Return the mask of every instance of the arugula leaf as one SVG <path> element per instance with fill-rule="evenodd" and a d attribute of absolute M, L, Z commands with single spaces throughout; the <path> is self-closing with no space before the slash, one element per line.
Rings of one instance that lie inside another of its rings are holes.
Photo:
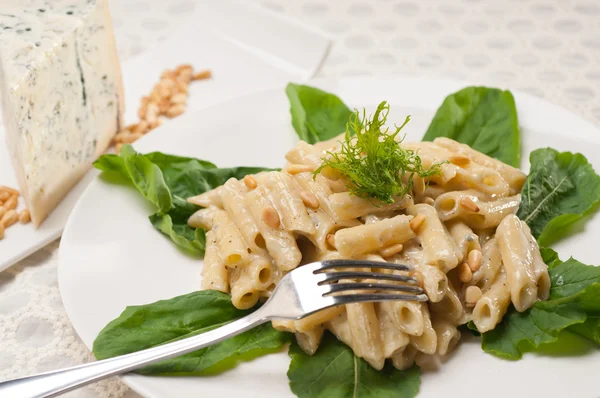
<path fill-rule="evenodd" d="M 530 156 L 531 170 L 522 191 L 522 200 L 517 216 L 529 225 L 533 234 L 537 238 L 540 245 L 547 245 L 568 233 L 568 227 L 594 210 L 600 201 L 600 177 L 596 173 L 583 155 L 566 152 L 559 152 L 550 148 L 534 150 Z"/>
<path fill-rule="evenodd" d="M 600 345 L 600 316 L 588 316 L 584 323 L 574 325 L 568 329 L 569 331 L 577 334 L 583 337 Z"/>
<path fill-rule="evenodd" d="M 438 137 L 447 137 L 470 146 L 474 149 L 516 167 L 520 164 L 520 135 L 517 114 L 513 97 L 510 91 L 504 91 L 496 88 L 480 87 L 471 86 L 463 89 L 446 97 L 442 104 L 438 109 L 422 141 L 432 141 Z"/>
<path fill-rule="evenodd" d="M 203 255 L 205 248 L 205 231 L 201 229 L 193 229 L 187 225 L 188 218 L 197 210 L 196 206 L 187 202 L 187 198 L 210 190 L 222 185 L 230 178 L 234 177 L 239 179 L 246 175 L 272 169 L 253 167 L 219 168 L 207 161 L 155 152 L 144 155 L 136 152 L 130 145 L 124 145 L 119 155 L 103 155 L 94 163 L 95 167 L 105 172 L 116 173 L 133 183 L 136 189 L 157 208 L 157 212 L 149 217 L 153 226 L 166 235 L 180 247 L 192 253 Z"/>
<path fill-rule="evenodd" d="M 105 359 L 138 351 L 206 332 L 242 317 L 251 312 L 247 310 L 238 310 L 233 306 L 229 295 L 216 291 L 204 290 L 144 305 L 127 307 L 119 317 L 112 321 L 100 332 L 93 345 L 93 352 L 97 359 Z M 269 324 L 265 324 L 218 344 L 191 353 L 142 368 L 136 372 L 143 374 L 178 376 L 193 375 L 206 375 L 224 371 L 235 366 L 240 361 L 250 359 L 280 350 L 290 339 L 290 334 L 277 331 Z"/>
<path fill-rule="evenodd" d="M 310 86 L 289 83 L 286 89 L 286 93 L 290 102 L 290 110 L 292 118 L 292 124 L 299 138 L 311 144 L 330 139 L 344 132 L 351 113 L 350 109 L 335 95 Z"/>
<path fill-rule="evenodd" d="M 493 330 L 482 335 L 482 347 L 484 351 L 509 359 L 519 359 L 524 349 L 536 348 L 543 344 L 557 342 L 560 332 L 566 329 L 570 331 L 592 339 L 597 342 L 598 330 L 597 316 L 600 312 L 600 268 L 583 264 L 572 258 L 562 263 L 551 249 L 544 249 L 543 253 L 545 261 L 552 260 L 552 267 L 549 271 L 552 287 L 550 293 L 550 300 L 537 302 L 527 312 L 519 313 L 511 307 L 499 325 Z"/>
<path fill-rule="evenodd" d="M 381 371 L 375 370 L 364 360 L 355 356 L 352 350 L 327 332 L 318 350 L 313 356 L 308 355 L 300 348 L 296 342 L 292 343 L 289 352 L 291 363 L 287 374 L 289 379 L 292 392 L 300 398 L 343 398 L 347 397 L 364 398 L 411 398 L 417 395 L 420 385 L 420 372 L 418 367 L 414 366 L 410 369 L 405 371 L 399 371 L 389 364 Z"/>

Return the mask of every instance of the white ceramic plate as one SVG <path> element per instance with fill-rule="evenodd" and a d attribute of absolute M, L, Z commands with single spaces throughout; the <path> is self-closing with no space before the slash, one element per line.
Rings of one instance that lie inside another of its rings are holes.
<path fill-rule="evenodd" d="M 147 303 L 200 289 L 200 261 L 182 254 L 171 242 L 153 228 L 147 220 L 151 210 L 138 193 L 127 187 L 110 184 L 99 178 L 90 184 L 73 211 L 65 229 L 60 250 L 59 283 L 64 304 L 77 332 L 89 347 L 100 330 L 128 305 Z M 135 147 L 142 152 L 157 150 L 210 160 L 223 167 L 241 165 L 282 166 L 284 154 L 297 140 L 290 122 L 289 107 L 283 88 L 259 93 L 229 101 L 199 112 L 188 114 L 143 139 Z M 597 398 L 599 393 L 596 374 L 600 351 L 591 351 L 579 357 L 529 354 L 520 362 L 505 361 L 483 353 L 477 343 L 472 340 L 461 345 L 450 361 L 437 372 L 423 377 L 420 397 L 462 397 L 471 393 L 485 393 L 485 397 L 564 397 Z M 207 396 L 292 397 L 286 375 L 289 361 L 286 352 L 267 356 L 245 363 L 219 376 L 203 378 L 169 378 L 129 376 L 123 378 L 133 388 L 145 396 L 158 398 Z M 331 81 L 319 81 L 314 84 L 339 95 L 349 105 L 372 110 L 383 98 L 391 102 L 390 122 L 400 122 L 407 113 L 413 116 L 407 128 L 408 140 L 420 140 L 435 111 L 445 96 L 463 87 L 465 83 L 448 81 L 343 79 Z M 591 125 L 567 111 L 527 95 L 516 93 L 516 98 L 522 129 L 524 154 L 543 146 L 581 152 L 600 170 L 600 132 Z M 594 244 L 600 236 L 600 223 L 597 218 L 586 223 L 585 231 L 555 246 L 563 257 L 572 254 L 584 262 L 600 263 Z"/>
<path fill-rule="evenodd" d="M 123 66 L 126 101 L 125 120 L 129 123 L 137 121 L 137 111 L 140 97 L 145 96 L 156 82 L 162 71 L 187 62 L 199 68 L 211 68 L 214 72 L 213 79 L 191 85 L 189 111 L 262 89 L 280 85 L 290 80 L 303 80 L 313 75 L 326 53 L 330 42 L 328 37 L 297 21 L 271 12 L 253 4 L 243 4 L 236 0 L 215 2 L 204 2 L 197 7 L 191 23 L 184 26 L 165 41 L 139 56 L 127 61 Z M 37 230 L 32 224 L 16 224 L 6 231 L 6 239 L 0 240 L 0 271 L 8 267 L 59 237 L 72 208 L 96 173 L 90 172 L 78 183 Z M 5 133 L 0 119 L 0 185 L 18 186 L 4 139 Z"/>

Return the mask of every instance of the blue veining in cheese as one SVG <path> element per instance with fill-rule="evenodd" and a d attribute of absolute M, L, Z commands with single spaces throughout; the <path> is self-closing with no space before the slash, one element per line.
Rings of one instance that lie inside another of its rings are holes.
<path fill-rule="evenodd" d="M 123 111 L 123 94 L 122 81 L 107 0 L 3 0 L 0 9 L 0 87 L 2 96 L 3 120 L 7 135 L 7 143 L 21 188 L 31 213 L 33 222 L 38 225 L 84 174 L 98 155 L 105 151 L 113 136 L 121 127 Z"/>

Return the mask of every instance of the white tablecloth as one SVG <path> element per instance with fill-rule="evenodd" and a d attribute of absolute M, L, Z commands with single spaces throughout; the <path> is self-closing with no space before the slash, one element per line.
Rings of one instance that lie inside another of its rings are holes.
<path fill-rule="evenodd" d="M 373 1 L 368 0 L 259 0 L 264 6 L 314 25 L 334 36 L 334 44 L 317 76 L 356 75 L 392 76 L 396 75 L 463 79 L 477 83 L 520 89 L 565 107 L 594 123 L 600 124 L 600 2 L 593 0 L 506 0 L 466 0 L 460 1 L 438 0 Z M 58 241 L 0 274 L 0 380 L 76 364 L 91 360 L 92 356 L 76 335 L 62 306 L 56 277 Z M 184 22 L 196 4 L 193 0 L 113 0 L 112 8 L 118 45 L 122 60 L 138 54 L 169 35 L 175 27 Z M 71 397 L 140 397 L 118 380 L 113 378 L 71 393 Z"/>

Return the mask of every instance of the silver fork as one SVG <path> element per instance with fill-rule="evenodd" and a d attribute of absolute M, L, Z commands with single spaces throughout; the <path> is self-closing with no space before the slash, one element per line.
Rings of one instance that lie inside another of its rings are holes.
<path fill-rule="evenodd" d="M 112 376 L 123 374 L 153 363 L 185 354 L 215 344 L 274 319 L 300 319 L 315 312 L 334 306 L 352 303 L 397 300 L 428 301 L 427 297 L 414 279 L 407 275 L 390 273 L 357 271 L 352 268 L 376 268 L 394 271 L 411 271 L 409 266 L 381 262 L 357 260 L 328 260 L 313 263 L 297 268 L 283 277 L 265 304 L 247 316 L 208 332 L 185 339 L 121 356 L 64 369 L 12 380 L 0 383 L 0 397 L 23 398 L 54 397 L 82 386 Z M 380 280 L 394 283 L 336 282 L 343 280 L 355 280 L 359 279 Z"/>

